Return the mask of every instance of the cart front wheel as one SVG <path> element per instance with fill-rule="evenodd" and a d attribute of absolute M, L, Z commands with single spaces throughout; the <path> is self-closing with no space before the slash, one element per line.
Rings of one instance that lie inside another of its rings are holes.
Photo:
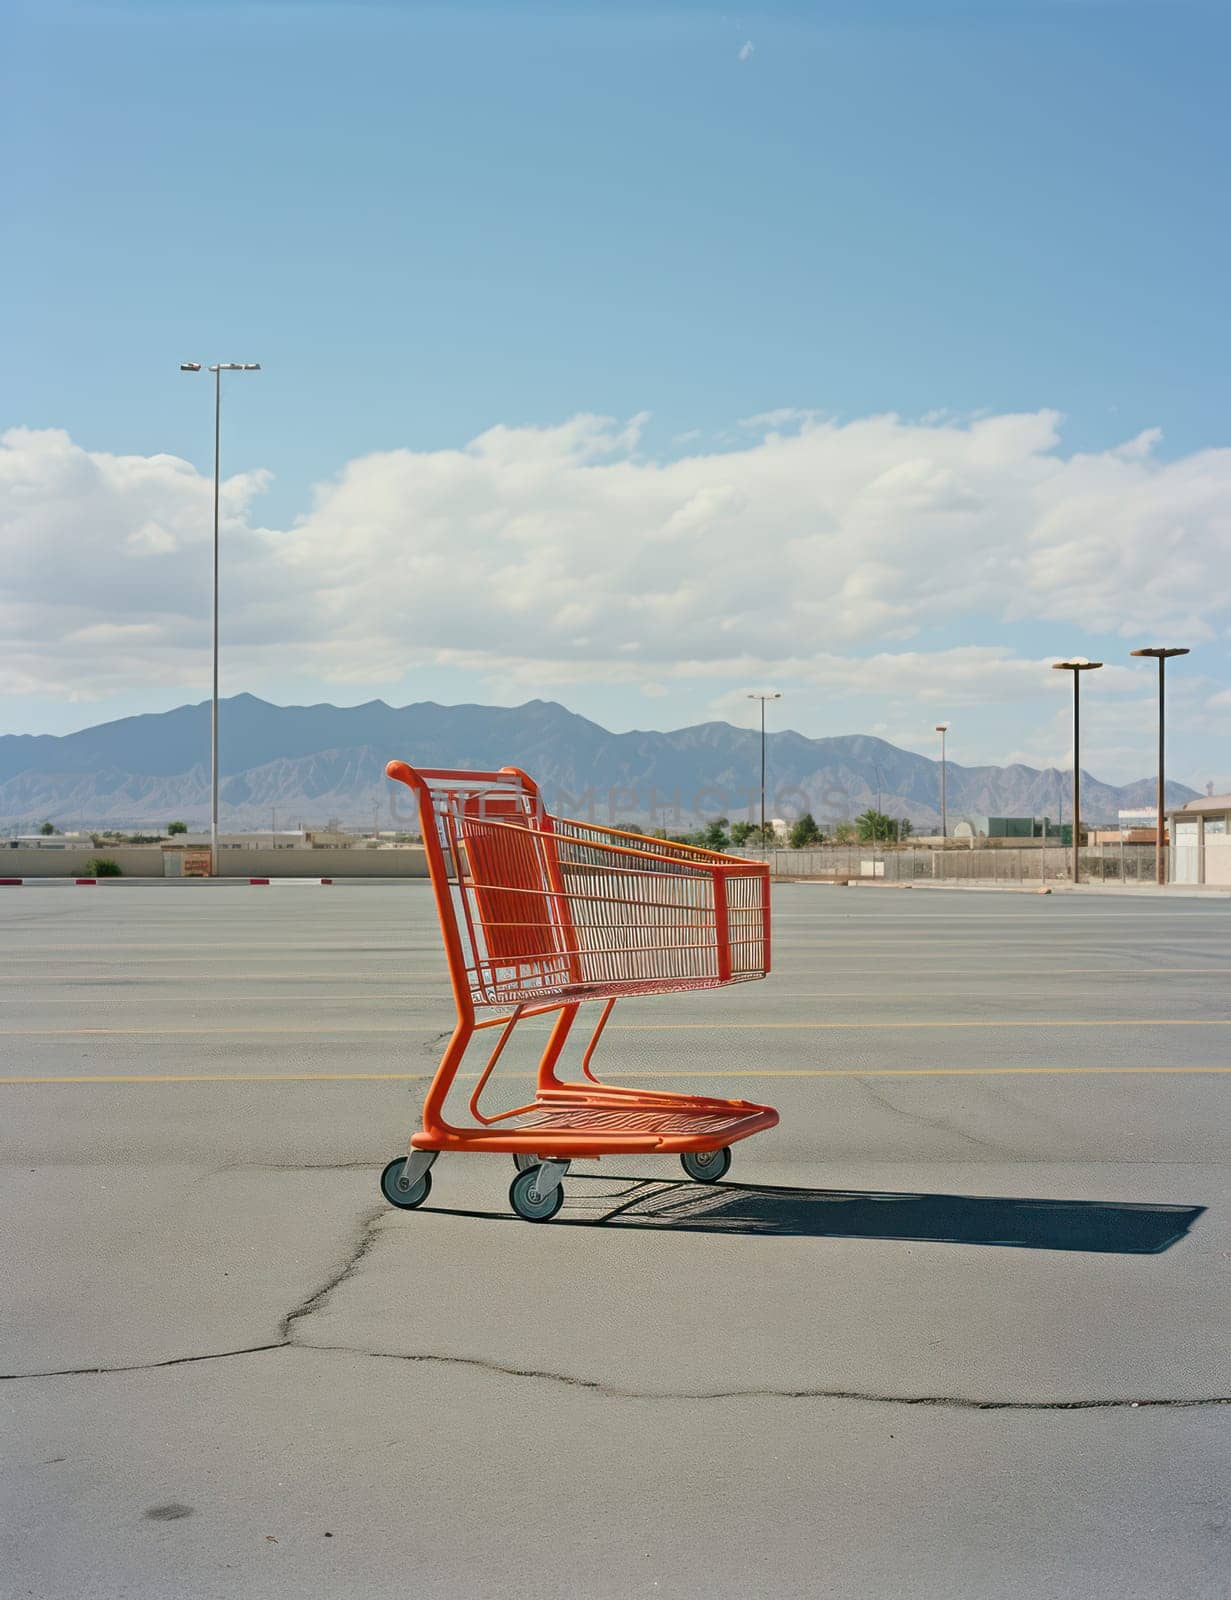
<path fill-rule="evenodd" d="M 515 1153 L 513 1159 L 517 1172 L 523 1172 L 539 1165 L 539 1158 L 531 1154 L 525 1153 Z"/>
<path fill-rule="evenodd" d="M 527 1221 L 546 1222 L 557 1214 L 563 1202 L 563 1187 L 559 1182 L 545 1194 L 540 1194 L 537 1185 L 540 1163 L 520 1172 L 511 1185 L 509 1193 L 510 1205 L 517 1215 Z"/>
<path fill-rule="evenodd" d="M 681 1164 L 687 1176 L 697 1182 L 716 1182 L 722 1179 L 729 1170 L 732 1158 L 730 1148 L 725 1147 L 712 1151 L 695 1151 L 681 1153 Z"/>
<path fill-rule="evenodd" d="M 392 1205 L 401 1209 L 415 1209 L 426 1200 L 431 1190 L 431 1172 L 426 1170 L 416 1182 L 403 1188 L 398 1185 L 403 1182 L 407 1160 L 406 1156 L 399 1156 L 390 1162 L 382 1172 L 380 1186 L 385 1199 Z"/>

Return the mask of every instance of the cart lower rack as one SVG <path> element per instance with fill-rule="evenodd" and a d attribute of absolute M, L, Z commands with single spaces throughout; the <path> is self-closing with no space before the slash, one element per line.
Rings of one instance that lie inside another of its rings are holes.
<path fill-rule="evenodd" d="M 596 1047 L 618 998 L 712 988 L 764 977 L 770 964 L 768 868 L 704 849 L 549 815 L 531 778 L 514 767 L 492 772 L 417 770 L 393 760 L 386 774 L 414 790 L 457 1011 L 456 1025 L 425 1100 L 421 1127 L 381 1175 L 382 1192 L 398 1208 L 414 1209 L 430 1194 L 432 1165 L 442 1151 L 505 1153 L 515 1160 L 509 1203 L 526 1220 L 549 1220 L 563 1203 L 562 1179 L 573 1159 L 644 1153 L 678 1153 L 688 1176 L 713 1182 L 727 1173 L 731 1144 L 778 1123 L 774 1109 L 749 1102 L 607 1084 L 592 1070 Z M 519 1022 L 549 1013 L 556 1017 L 538 1066 L 534 1101 L 491 1115 L 481 1109 L 483 1091 Z M 469 1100 L 469 1121 L 460 1125 L 446 1116 L 446 1105 L 474 1036 L 485 1029 L 499 1032 Z M 602 1003 L 575 1081 L 558 1076 L 561 1057 L 583 1003 Z"/>

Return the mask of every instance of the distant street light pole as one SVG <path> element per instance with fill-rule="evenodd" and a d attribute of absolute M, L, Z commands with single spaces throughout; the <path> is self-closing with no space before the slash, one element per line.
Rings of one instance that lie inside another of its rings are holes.
<path fill-rule="evenodd" d="M 1187 647 L 1146 647 L 1129 652 L 1134 657 L 1151 657 L 1158 660 L 1158 752 L 1156 836 L 1156 882 L 1160 886 L 1165 885 L 1166 875 L 1164 862 L 1165 840 L 1164 800 L 1165 790 L 1165 663 L 1168 658 L 1190 653 Z"/>
<path fill-rule="evenodd" d="M 221 375 L 223 371 L 260 371 L 260 363 L 229 362 L 210 365 L 207 369 L 216 376 L 213 496 L 213 654 L 211 720 L 211 823 L 210 830 L 211 856 L 210 875 L 218 875 L 218 700 L 219 678 L 219 548 Z M 200 362 L 184 362 L 179 365 L 182 372 L 200 372 Z"/>
<path fill-rule="evenodd" d="M 762 693 L 749 693 L 746 697 L 760 701 L 760 848 L 766 848 L 766 826 L 765 803 L 766 777 L 766 735 L 765 712 L 766 701 L 782 699 L 781 692 L 774 691 Z"/>
<path fill-rule="evenodd" d="M 875 846 L 880 837 L 880 819 L 882 812 L 882 795 L 884 782 L 883 775 L 878 763 L 872 762 L 877 776 L 877 791 L 876 814 L 872 831 L 875 855 Z"/>
<path fill-rule="evenodd" d="M 935 729 L 941 736 L 941 759 L 940 763 L 942 840 L 947 838 L 947 803 L 946 780 L 946 735 L 950 725 L 948 721 L 935 725 Z"/>
<path fill-rule="evenodd" d="M 1103 664 L 1082 658 L 1074 658 L 1054 663 L 1053 670 L 1070 670 L 1073 675 L 1073 796 L 1072 819 L 1072 880 L 1075 886 L 1080 880 L 1080 752 L 1079 748 L 1080 728 L 1080 681 L 1082 672 L 1101 668 Z"/>

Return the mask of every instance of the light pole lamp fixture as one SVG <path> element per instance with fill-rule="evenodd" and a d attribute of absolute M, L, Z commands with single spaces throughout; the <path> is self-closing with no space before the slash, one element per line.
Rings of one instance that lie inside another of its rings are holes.
<path fill-rule="evenodd" d="M 1069 670 L 1073 676 L 1073 795 L 1072 818 L 1072 880 L 1075 885 L 1080 881 L 1080 749 L 1080 681 L 1082 672 L 1100 669 L 1103 664 L 1079 656 L 1053 663 L 1053 670 Z"/>
<path fill-rule="evenodd" d="M 947 785 L 946 762 L 946 735 L 950 725 L 947 721 L 935 725 L 935 729 L 941 736 L 941 759 L 940 766 L 941 788 L 941 807 L 942 839 L 947 838 Z"/>
<path fill-rule="evenodd" d="M 208 370 L 215 375 L 215 410 L 213 500 L 213 654 L 211 710 L 211 875 L 218 874 L 218 698 L 219 676 L 219 547 L 221 374 L 225 371 L 261 371 L 260 363 L 227 362 L 209 365 Z M 180 372 L 197 373 L 203 369 L 200 362 L 180 362 Z"/>
<path fill-rule="evenodd" d="M 766 702 L 782 698 L 781 692 L 777 691 L 749 692 L 747 698 L 760 701 L 760 846 L 765 849 L 766 841 L 765 791 L 766 785 L 766 737 L 765 710 Z"/>
<path fill-rule="evenodd" d="M 1188 647 L 1144 647 L 1130 652 L 1131 656 L 1156 658 L 1158 663 L 1158 700 L 1157 723 L 1158 754 L 1156 832 L 1156 883 L 1161 887 L 1166 880 L 1165 863 L 1165 663 L 1168 658 L 1189 654 Z"/>

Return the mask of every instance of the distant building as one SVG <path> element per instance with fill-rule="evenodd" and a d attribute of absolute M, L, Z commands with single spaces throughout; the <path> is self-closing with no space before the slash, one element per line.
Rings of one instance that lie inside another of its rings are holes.
<path fill-rule="evenodd" d="M 1093 843 L 1134 843 L 1155 844 L 1157 832 L 1157 810 L 1153 807 L 1121 809 L 1117 813 L 1117 829 L 1102 829 L 1093 835 Z"/>
<path fill-rule="evenodd" d="M 1189 801 L 1183 808 L 1169 812 L 1173 844 L 1169 858 L 1169 879 L 1173 883 L 1231 887 L 1231 794 L 1223 795 L 1208 795 Z"/>
<path fill-rule="evenodd" d="M 90 834 L 70 833 L 19 835 L 8 840 L 8 845 L 12 848 L 33 848 L 59 850 L 92 847 L 93 842 Z"/>
<path fill-rule="evenodd" d="M 282 849 L 289 848 L 310 848 L 314 837 L 300 829 L 271 831 L 265 830 L 219 834 L 219 849 L 240 848 Z M 164 848 L 208 848 L 210 844 L 209 830 L 193 830 L 163 841 Z"/>
<path fill-rule="evenodd" d="M 975 815 L 960 820 L 953 829 L 953 837 L 957 839 L 976 840 L 1012 840 L 1021 842 L 1037 839 L 1060 844 L 1062 829 L 1048 818 L 1020 817 L 999 817 L 984 815 Z"/>

